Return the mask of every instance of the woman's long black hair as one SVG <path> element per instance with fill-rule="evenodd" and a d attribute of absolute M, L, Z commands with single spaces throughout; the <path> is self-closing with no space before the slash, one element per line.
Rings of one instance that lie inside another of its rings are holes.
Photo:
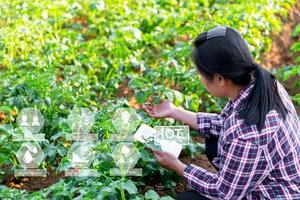
<path fill-rule="evenodd" d="M 238 85 L 248 85 L 252 80 L 252 76 L 254 76 L 254 86 L 247 98 L 246 103 L 242 108 L 239 113 L 240 118 L 245 120 L 246 125 L 256 124 L 259 130 L 262 130 L 268 112 L 275 109 L 285 119 L 287 114 L 287 110 L 280 97 L 277 88 L 276 77 L 256 63 L 255 62 L 249 50 L 247 43 L 237 31 L 229 27 L 219 26 L 207 32 L 202 33 L 193 41 L 194 47 L 192 53 L 192 59 L 198 70 L 202 74 L 209 80 L 212 80 L 214 74 L 218 74 Z"/>

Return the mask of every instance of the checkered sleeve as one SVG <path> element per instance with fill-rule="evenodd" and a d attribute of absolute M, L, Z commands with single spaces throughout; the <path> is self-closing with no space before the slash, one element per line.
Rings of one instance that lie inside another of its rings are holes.
<path fill-rule="evenodd" d="M 206 137 L 209 137 L 210 134 L 215 135 L 219 135 L 219 133 L 221 130 L 223 122 L 222 118 L 218 114 L 214 114 L 208 113 L 199 112 L 196 114 L 197 118 L 197 124 L 198 132 Z"/>
<path fill-rule="evenodd" d="M 251 142 L 238 138 L 226 143 L 222 147 L 221 166 L 221 170 L 216 174 L 209 172 L 202 168 L 194 165 L 188 165 L 184 171 L 184 177 L 189 185 L 201 194 L 212 199 L 241 199 L 249 192 L 256 188 L 268 174 L 270 171 L 266 160 L 264 150 Z"/>

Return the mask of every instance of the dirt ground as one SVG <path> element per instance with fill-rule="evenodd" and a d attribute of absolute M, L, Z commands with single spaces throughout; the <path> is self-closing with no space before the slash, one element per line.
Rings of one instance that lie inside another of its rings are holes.
<path fill-rule="evenodd" d="M 298 0 L 296 6 L 289 13 L 288 17 L 284 20 L 284 24 L 282 28 L 282 32 L 272 36 L 273 43 L 270 52 L 266 52 L 262 57 L 262 66 L 269 68 L 277 68 L 281 67 L 285 65 L 293 65 L 295 59 L 297 55 L 290 54 L 290 48 L 294 41 L 296 40 L 290 36 L 293 29 L 300 21 L 300 0 Z M 11 175 L 7 175 L 4 179 L 3 184 L 9 187 L 19 189 L 25 189 L 31 191 L 36 191 L 47 187 L 59 181 L 59 179 L 64 178 L 63 174 L 56 174 L 53 170 L 49 170 L 49 174 L 46 178 L 34 177 L 28 177 L 16 178 Z M 202 167 L 206 169 L 211 172 L 216 172 L 215 170 L 205 155 L 197 154 L 195 158 L 191 158 L 183 154 L 180 158 L 183 162 L 187 164 L 192 163 Z M 136 102 L 133 96 L 133 92 L 124 85 L 117 94 L 117 97 L 129 97 L 129 101 L 132 107 L 139 109 L 140 107 Z M 158 182 L 154 183 L 150 183 L 146 185 L 143 191 L 147 191 L 149 189 L 153 189 L 157 191 L 160 195 L 165 195 L 169 193 L 171 189 L 165 189 L 161 183 Z M 290 83 L 295 79 L 292 79 L 287 81 L 284 85 L 290 94 L 300 93 L 299 89 L 291 88 Z M 186 184 L 181 180 L 176 187 L 176 193 L 181 192 L 185 190 Z M 193 139 L 196 141 L 202 143 L 204 142 L 204 139 L 199 136 Z M 298 105 L 297 110 L 300 114 L 300 109 Z"/>
<path fill-rule="evenodd" d="M 3 184 L 9 187 L 17 189 L 24 189 L 30 191 L 37 191 L 48 187 L 53 184 L 57 182 L 62 178 L 64 178 L 64 174 L 62 173 L 57 174 L 54 170 L 50 169 L 47 169 L 48 175 L 47 173 L 47 177 L 14 177 L 9 170 L 10 166 L 2 166 L 3 171 L 5 171 L 7 175 L 5 176 L 2 184 Z"/>
<path fill-rule="evenodd" d="M 267 68 L 279 68 L 285 65 L 291 65 L 295 64 L 294 61 L 296 57 L 300 55 L 298 52 L 298 54 L 294 54 L 290 53 L 290 48 L 296 40 L 296 39 L 291 36 L 291 34 L 295 26 L 299 23 L 300 23 L 300 0 L 297 0 L 297 4 L 293 7 L 289 13 L 288 17 L 285 19 L 281 19 L 283 20 L 283 24 L 281 32 L 279 33 L 274 34 L 271 38 L 272 38 L 272 44 L 271 49 L 270 51 L 263 54 L 261 58 L 261 65 Z"/>

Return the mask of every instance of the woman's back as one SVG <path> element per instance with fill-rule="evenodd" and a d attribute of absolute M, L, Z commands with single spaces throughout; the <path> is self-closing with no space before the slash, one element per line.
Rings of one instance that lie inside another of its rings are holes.
<path fill-rule="evenodd" d="M 285 119 L 275 110 L 271 110 L 266 116 L 265 123 L 260 131 L 256 125 L 246 125 L 245 120 L 240 117 L 239 112 L 245 104 L 253 87 L 252 83 L 242 89 L 237 97 L 234 101 L 230 101 L 218 117 L 219 123 L 214 119 L 212 123 L 216 123 L 213 127 L 220 130 L 219 134 L 218 155 L 213 162 L 219 169 L 218 177 L 223 177 L 216 180 L 219 189 L 211 188 L 210 194 L 217 192 L 216 196 L 223 199 L 233 199 L 237 198 L 243 194 L 249 199 L 300 199 L 300 153 L 299 120 L 291 100 L 283 87 L 277 82 L 280 95 L 284 104 L 289 111 Z M 203 129 L 202 117 L 204 119 L 205 115 L 198 114 L 200 133 Z M 215 125 L 219 124 L 220 128 Z M 193 184 L 193 180 L 189 183 Z"/>

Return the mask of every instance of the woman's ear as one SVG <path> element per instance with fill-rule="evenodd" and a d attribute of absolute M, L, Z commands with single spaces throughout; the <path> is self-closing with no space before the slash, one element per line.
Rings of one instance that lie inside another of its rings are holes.
<path fill-rule="evenodd" d="M 225 78 L 221 75 L 216 73 L 215 75 L 214 73 L 214 79 L 216 84 L 218 84 L 218 86 L 223 86 L 227 83 L 226 82 Z"/>

